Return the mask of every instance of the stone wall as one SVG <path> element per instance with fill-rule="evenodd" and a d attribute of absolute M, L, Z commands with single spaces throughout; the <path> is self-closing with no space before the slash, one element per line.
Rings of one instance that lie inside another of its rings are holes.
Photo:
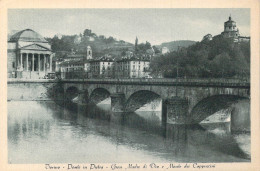
<path fill-rule="evenodd" d="M 7 89 L 8 89 L 7 96 L 8 100 L 52 100 L 51 96 L 49 96 L 51 93 L 52 90 L 54 92 L 53 88 L 55 84 L 56 83 L 11 83 L 13 84 L 8 84 Z"/>

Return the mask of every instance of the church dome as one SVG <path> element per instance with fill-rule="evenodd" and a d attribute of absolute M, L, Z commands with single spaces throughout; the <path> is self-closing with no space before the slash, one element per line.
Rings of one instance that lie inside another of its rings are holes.
<path fill-rule="evenodd" d="M 30 29 L 26 29 L 21 31 L 20 31 L 16 33 L 12 36 L 11 37 L 9 41 L 12 42 L 24 41 L 27 42 L 40 42 L 47 43 L 47 42 L 41 35 L 34 31 Z"/>

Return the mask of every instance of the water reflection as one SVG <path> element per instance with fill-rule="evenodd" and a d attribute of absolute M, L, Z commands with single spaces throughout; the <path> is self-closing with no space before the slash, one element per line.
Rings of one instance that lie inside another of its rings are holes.
<path fill-rule="evenodd" d="M 248 156 L 243 152 L 230 132 L 230 127 L 229 123 L 210 125 L 206 124 L 202 125 L 170 125 L 163 122 L 159 111 L 145 112 L 146 111 L 127 113 L 112 113 L 107 106 L 103 106 L 99 107 L 91 105 L 63 104 L 63 106 L 59 106 L 52 102 L 30 102 L 8 102 L 8 152 L 9 163 L 35 163 L 58 162 L 159 162 L 219 162 L 242 161 L 249 161 Z M 20 110 L 17 110 L 18 105 Z"/>

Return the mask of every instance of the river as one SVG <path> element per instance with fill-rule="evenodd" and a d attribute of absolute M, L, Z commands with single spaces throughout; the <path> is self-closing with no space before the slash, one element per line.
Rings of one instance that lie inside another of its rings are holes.
<path fill-rule="evenodd" d="M 96 162 L 101 163 L 107 163 L 156 162 L 160 163 L 171 162 L 250 162 L 250 134 L 246 133 L 242 134 L 230 134 L 230 122 L 216 123 L 206 123 L 199 125 L 190 125 L 192 126 L 162 124 L 160 111 L 146 111 L 142 110 L 134 113 L 120 113 L 122 114 L 111 113 L 107 104 L 103 104 L 96 106 L 92 105 L 78 105 L 74 104 L 58 105 L 52 101 L 8 101 L 8 162 L 17 164 L 24 163 L 28 164 L 37 163 L 92 163 Z"/>

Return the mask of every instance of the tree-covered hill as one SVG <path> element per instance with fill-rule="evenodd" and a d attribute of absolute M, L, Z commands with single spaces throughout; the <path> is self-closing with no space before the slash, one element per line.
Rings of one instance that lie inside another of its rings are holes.
<path fill-rule="evenodd" d="M 160 45 L 156 45 L 156 48 L 157 46 L 160 50 L 162 47 L 166 47 L 171 51 L 177 51 L 178 49 L 178 47 L 187 47 L 192 45 L 196 43 L 195 41 L 187 40 L 176 40 L 178 41 L 165 42 Z"/>
<path fill-rule="evenodd" d="M 86 54 L 87 48 L 87 46 L 91 46 L 93 54 L 93 57 L 99 57 L 105 54 L 109 54 L 113 56 L 117 56 L 122 54 L 120 53 L 125 50 L 125 51 L 129 49 L 133 49 L 134 45 L 130 43 L 126 42 L 122 40 L 117 40 L 111 36 L 107 38 L 105 36 L 101 35 L 97 35 L 90 30 L 86 29 L 83 34 L 75 35 L 63 35 L 60 37 L 55 35 L 53 38 L 46 38 L 46 40 L 50 42 L 52 50 L 55 52 L 57 52 L 56 55 L 62 54 L 64 54 L 59 52 L 65 52 L 63 53 L 70 52 L 73 48 L 73 51 L 79 54 Z"/>
<path fill-rule="evenodd" d="M 240 78 L 238 77 L 246 78 L 250 78 L 250 42 L 245 42 L 235 43 L 230 39 L 226 39 L 221 36 L 216 36 L 211 40 L 204 40 L 186 48 L 183 48 L 177 51 L 172 52 L 164 56 L 159 56 L 152 59 L 151 64 L 152 74 L 156 75 L 161 74 L 165 77 L 170 78 L 176 78 L 177 76 L 183 78 Z"/>

